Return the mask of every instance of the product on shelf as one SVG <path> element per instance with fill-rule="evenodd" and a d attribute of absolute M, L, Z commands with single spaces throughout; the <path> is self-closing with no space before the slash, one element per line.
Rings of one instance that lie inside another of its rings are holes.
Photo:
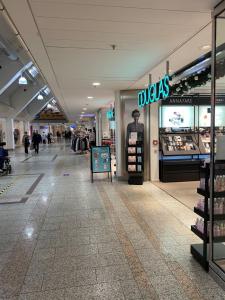
<path fill-rule="evenodd" d="M 136 148 L 134 147 L 128 147 L 128 153 L 131 154 L 135 154 L 136 152 Z"/>
<path fill-rule="evenodd" d="M 137 154 L 141 154 L 142 152 L 142 148 L 141 147 L 137 147 Z"/>
<path fill-rule="evenodd" d="M 220 192 L 225 191 L 225 175 L 217 175 L 214 180 L 214 188 L 215 192 Z"/>
<path fill-rule="evenodd" d="M 202 233 L 204 233 L 204 219 L 202 218 L 197 218 L 195 224 L 196 228 Z M 207 228 L 207 236 L 209 233 L 209 227 L 208 225 Z M 209 225 L 209 221 L 208 224 Z"/>
<path fill-rule="evenodd" d="M 205 203 L 205 199 L 199 199 L 197 203 L 196 207 L 202 211 L 204 211 Z"/>
<path fill-rule="evenodd" d="M 139 156 L 137 158 L 138 163 L 142 163 L 142 158 L 143 157 Z"/>
<path fill-rule="evenodd" d="M 134 139 L 129 139 L 129 145 L 136 145 L 136 140 Z"/>
<path fill-rule="evenodd" d="M 128 165 L 128 171 L 131 172 L 136 172 L 136 165 Z"/>
<path fill-rule="evenodd" d="M 215 198 L 214 201 L 214 214 L 218 215 L 219 214 L 224 214 L 225 212 L 225 198 Z"/>
<path fill-rule="evenodd" d="M 128 162 L 136 162 L 136 156 L 128 156 Z"/>
<path fill-rule="evenodd" d="M 142 165 L 137 165 L 137 170 L 138 172 L 142 172 Z"/>
<path fill-rule="evenodd" d="M 220 237 L 225 236 L 225 221 L 220 221 L 222 222 L 215 222 L 214 225 L 213 229 L 214 237 Z"/>

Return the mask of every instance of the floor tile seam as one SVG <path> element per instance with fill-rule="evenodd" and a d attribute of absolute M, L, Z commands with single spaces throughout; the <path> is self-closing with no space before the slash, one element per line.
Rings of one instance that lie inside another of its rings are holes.
<path fill-rule="evenodd" d="M 149 281 L 149 279 L 142 264 L 133 247 L 120 220 L 117 216 L 112 204 L 105 190 L 104 191 L 104 187 L 97 184 L 97 189 L 100 196 L 112 220 L 112 223 L 115 228 L 118 237 L 122 247 L 123 251 L 124 254 L 128 262 L 131 271 L 135 281 L 136 282 L 140 292 L 142 295 L 141 287 L 142 289 L 143 285 L 151 292 L 149 293 L 153 293 L 152 297 L 154 297 L 151 299 L 159 299 L 159 297 L 157 293 L 152 285 Z M 130 249 L 132 253 L 132 256 L 137 264 L 138 264 L 138 269 L 139 277 L 135 272 L 134 268 L 131 266 L 135 263 L 131 261 L 131 260 L 128 254 Z M 125 244 L 122 240 L 121 236 L 126 239 Z M 141 279 L 139 276 L 144 276 L 144 277 L 143 283 Z M 129 249 L 126 249 L 127 245 L 129 245 Z"/>
<path fill-rule="evenodd" d="M 118 195 L 124 203 L 130 212 L 133 216 L 147 238 L 152 244 L 153 246 L 157 251 L 161 252 L 160 249 L 161 247 L 157 237 L 151 229 L 148 224 L 142 217 L 140 214 L 126 196 L 126 194 L 120 189 L 117 190 Z M 187 291 L 188 292 L 187 290 L 182 288 L 182 284 L 183 282 L 180 278 L 177 273 L 179 271 L 185 279 L 185 281 L 188 280 L 189 284 L 189 286 L 192 286 L 192 290 L 198 295 L 198 299 L 204 299 L 199 290 L 193 281 L 189 276 L 187 273 L 180 264 L 174 261 L 171 261 L 171 263 L 176 263 L 176 268 L 175 270 L 173 266 L 169 265 L 168 259 L 167 259 L 165 254 L 161 253 L 160 254 L 160 255 L 163 259 L 164 263 L 165 262 L 169 269 L 180 284 L 181 287 L 188 297 Z"/>
<path fill-rule="evenodd" d="M 21 285 L 19 294 L 21 293 L 23 285 L 24 285 L 26 276 L 27 276 L 29 269 L 30 266 L 34 255 L 35 251 L 38 241 L 38 237 L 40 233 L 40 231 L 39 231 L 35 240 L 35 244 L 34 245 L 33 250 L 30 256 L 28 265 L 26 271 L 24 273 L 23 280 Z M 42 227 L 44 223 L 45 218 L 43 215 L 42 221 L 40 226 Z M 46 215 L 47 211 L 47 208 L 46 211 L 44 215 Z M 42 286 L 43 284 L 43 279 L 42 281 Z M 30 221 L 28 219 L 28 222 L 26 224 Z"/>
<path fill-rule="evenodd" d="M 70 289 L 72 287 L 67 288 L 58 288 L 56 289 L 54 288 L 46 290 L 42 290 L 42 289 L 38 291 L 21 292 L 20 292 L 19 296 L 27 295 L 31 295 L 40 293 L 44 293 L 52 291 L 56 292 L 57 291 L 64 291 L 65 294 L 66 290 L 66 289 Z"/>
<path fill-rule="evenodd" d="M 152 184 L 157 188 L 162 191 L 169 196 L 178 202 L 182 205 L 189 209 L 192 213 L 194 211 L 188 206 L 179 200 L 178 198 L 171 194 L 167 191 L 160 187 L 155 184 L 153 183 L 155 182 L 151 182 L 151 184 Z"/>

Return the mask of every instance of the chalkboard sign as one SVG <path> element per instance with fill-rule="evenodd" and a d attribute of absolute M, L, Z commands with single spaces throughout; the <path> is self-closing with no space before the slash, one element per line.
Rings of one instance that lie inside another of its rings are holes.
<path fill-rule="evenodd" d="M 91 165 L 92 181 L 93 183 L 93 173 L 108 173 L 108 178 L 110 174 L 111 176 L 111 180 L 112 182 L 111 165 L 111 156 L 110 147 L 108 146 L 94 146 L 92 147 L 91 148 Z"/>

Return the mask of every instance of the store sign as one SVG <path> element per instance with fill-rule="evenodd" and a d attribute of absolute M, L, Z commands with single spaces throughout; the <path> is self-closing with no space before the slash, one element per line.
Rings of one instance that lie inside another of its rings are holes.
<path fill-rule="evenodd" d="M 108 110 L 110 111 L 107 111 L 106 115 L 107 119 L 112 120 L 110 119 L 114 119 L 114 111 L 112 110 Z"/>
<path fill-rule="evenodd" d="M 165 75 L 160 81 L 149 85 L 148 89 L 143 90 L 138 93 L 138 105 L 139 107 L 143 107 L 157 101 L 166 99 L 167 98 L 170 96 L 170 84 L 169 86 L 170 77 L 167 75 Z"/>
<path fill-rule="evenodd" d="M 193 97 L 189 96 L 185 96 L 181 97 L 177 96 L 179 97 L 170 97 L 168 101 L 167 105 L 169 104 L 173 104 L 177 105 L 181 104 L 182 105 L 186 105 L 184 104 L 189 105 L 187 104 L 192 105 L 193 103 Z"/>

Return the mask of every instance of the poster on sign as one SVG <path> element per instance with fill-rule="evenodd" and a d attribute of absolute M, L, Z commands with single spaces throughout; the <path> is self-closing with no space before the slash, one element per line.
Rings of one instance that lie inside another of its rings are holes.
<path fill-rule="evenodd" d="M 96 173 L 108 173 L 108 177 L 111 176 L 111 180 L 112 182 L 111 163 L 111 156 L 110 147 L 108 146 L 95 146 L 91 147 L 91 165 L 92 183 L 93 181 L 93 174 Z"/>

